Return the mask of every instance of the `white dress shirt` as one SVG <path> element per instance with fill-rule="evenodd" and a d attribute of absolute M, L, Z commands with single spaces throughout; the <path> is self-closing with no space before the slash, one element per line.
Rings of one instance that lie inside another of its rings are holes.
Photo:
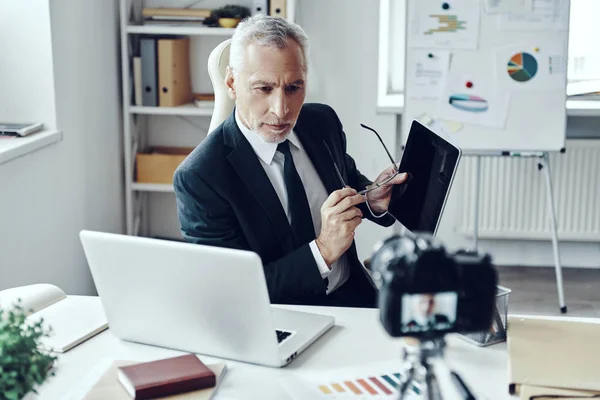
<path fill-rule="evenodd" d="M 317 172 L 295 133 L 292 131 L 287 138 L 290 143 L 290 151 L 297 171 L 303 184 L 307 197 L 310 209 L 316 238 L 321 230 L 321 216 L 320 211 L 323 204 L 329 196 Z M 278 197 L 289 221 L 291 220 L 288 205 L 288 200 L 284 177 L 284 155 L 277 150 L 277 143 L 267 143 L 256 133 L 248 129 L 240 120 L 236 110 L 235 117 L 237 125 L 254 150 Z M 309 245 L 323 279 L 328 278 L 329 282 L 327 290 L 328 295 L 346 282 L 350 274 L 349 267 L 347 263 L 346 254 L 344 254 L 329 268 L 323 258 L 314 239 Z"/>

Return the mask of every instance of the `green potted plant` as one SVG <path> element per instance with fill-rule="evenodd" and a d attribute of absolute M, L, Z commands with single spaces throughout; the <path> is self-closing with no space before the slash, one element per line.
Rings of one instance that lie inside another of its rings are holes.
<path fill-rule="evenodd" d="M 239 22 L 244 19 L 250 16 L 251 12 L 249 8 L 244 6 L 238 5 L 227 5 L 213 10 L 211 14 L 212 19 L 217 20 L 220 27 L 232 28 L 236 27 Z"/>
<path fill-rule="evenodd" d="M 42 319 L 34 323 L 26 322 L 27 312 L 22 308 L 20 299 L 13 309 L 7 310 L 0 309 L 0 398 L 11 400 L 20 400 L 30 392 L 36 393 L 36 386 L 42 384 L 47 376 L 55 374 L 50 370 L 57 358 L 39 349 L 40 338 L 49 336 L 52 329 L 44 327 Z"/>

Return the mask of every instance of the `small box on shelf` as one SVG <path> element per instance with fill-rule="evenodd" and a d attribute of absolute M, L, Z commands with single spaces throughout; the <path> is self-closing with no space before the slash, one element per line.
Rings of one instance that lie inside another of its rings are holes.
<path fill-rule="evenodd" d="M 173 181 L 173 175 L 176 169 L 191 152 L 195 148 L 185 147 L 173 147 L 159 146 L 148 149 L 149 151 L 136 154 L 136 182 L 141 183 L 158 183 L 171 184 Z"/>

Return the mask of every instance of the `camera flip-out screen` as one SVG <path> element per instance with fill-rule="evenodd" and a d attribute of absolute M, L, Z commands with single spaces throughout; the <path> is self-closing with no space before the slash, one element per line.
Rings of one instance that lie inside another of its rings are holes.
<path fill-rule="evenodd" d="M 403 334 L 430 332 L 438 332 L 451 330 L 455 325 L 457 310 L 457 296 L 456 292 L 442 292 L 438 293 L 403 294 L 402 298 L 402 307 L 401 330 Z"/>

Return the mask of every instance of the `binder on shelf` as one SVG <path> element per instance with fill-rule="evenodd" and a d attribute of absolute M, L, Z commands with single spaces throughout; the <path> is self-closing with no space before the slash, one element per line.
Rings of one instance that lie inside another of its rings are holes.
<path fill-rule="evenodd" d="M 276 17 L 287 18 L 286 5 L 286 0 L 270 0 L 270 4 L 269 6 L 270 10 L 269 15 L 272 16 Z"/>
<path fill-rule="evenodd" d="M 134 105 L 139 106 L 143 106 L 142 95 L 143 91 L 142 78 L 142 64 L 141 57 L 133 57 L 133 65 L 134 99 Z"/>
<path fill-rule="evenodd" d="M 267 15 L 269 15 L 270 10 L 269 9 L 269 0 L 253 0 L 252 11 L 252 15 L 262 14 Z"/>
<path fill-rule="evenodd" d="M 158 82 L 160 91 L 158 95 L 160 107 L 172 107 L 192 102 L 193 98 L 193 94 L 191 88 L 190 65 L 189 54 L 190 42 L 189 38 L 179 38 L 175 39 L 158 39 Z"/>
<path fill-rule="evenodd" d="M 142 74 L 142 106 L 158 106 L 157 80 L 157 59 L 156 38 L 141 38 L 140 41 L 141 66 Z"/>

